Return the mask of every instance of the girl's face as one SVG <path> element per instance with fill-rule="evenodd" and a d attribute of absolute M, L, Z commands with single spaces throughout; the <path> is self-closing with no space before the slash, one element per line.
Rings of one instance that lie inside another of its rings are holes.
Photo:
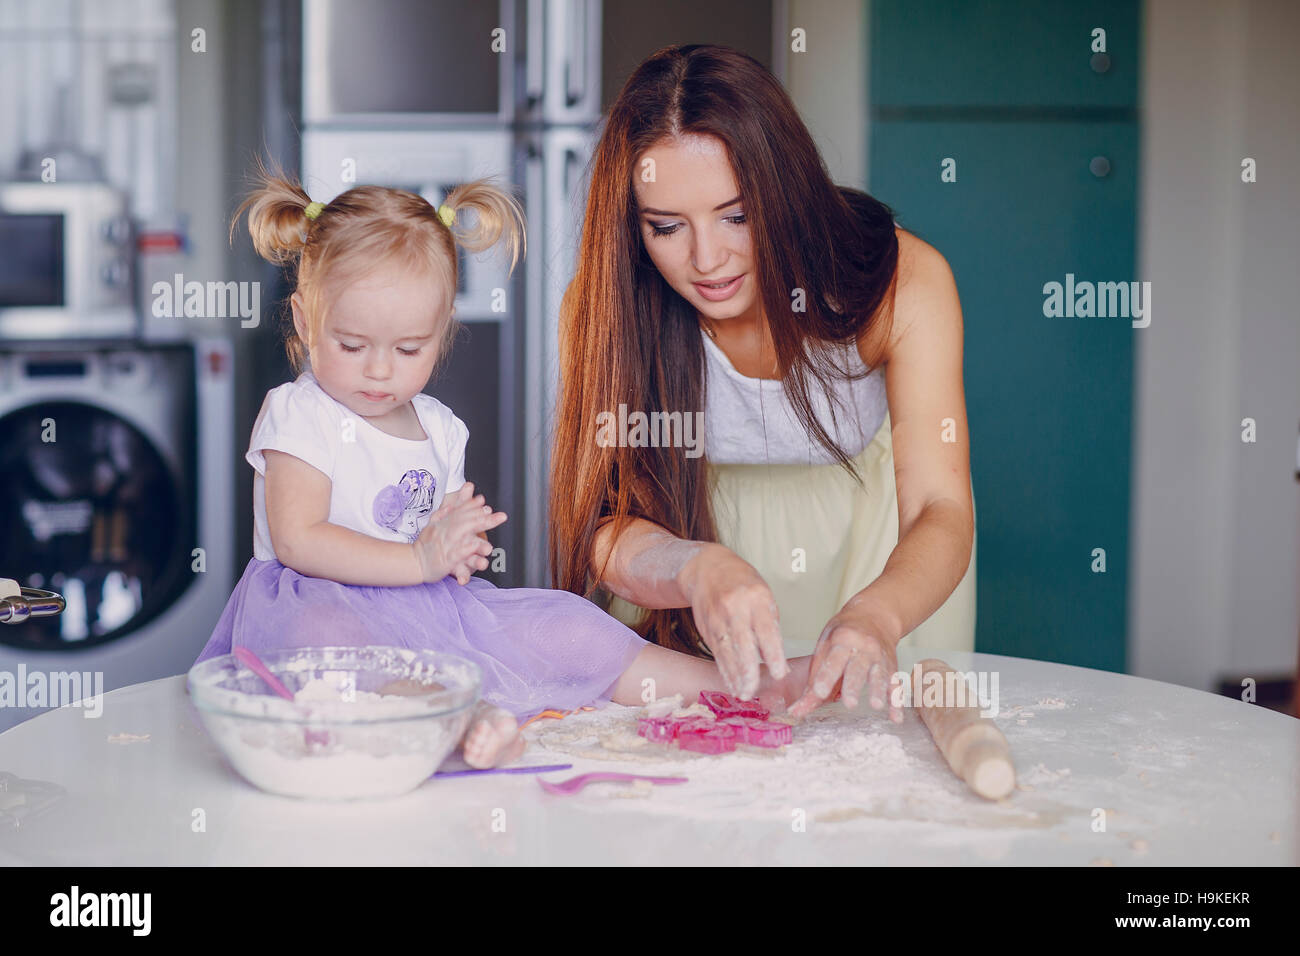
<path fill-rule="evenodd" d="M 661 140 L 638 157 L 633 177 L 643 241 L 650 257 L 669 285 L 701 314 L 714 322 L 752 314 L 758 300 L 749 232 L 739 191 L 723 143 L 714 136 L 692 134 Z M 711 287 L 730 282 L 721 288 Z"/>
<path fill-rule="evenodd" d="M 366 418 L 380 418 L 401 407 L 426 386 L 436 362 L 440 335 L 449 317 L 438 314 L 446 297 L 437 282 L 404 264 L 386 261 L 335 294 L 317 338 L 312 339 L 300 293 L 292 295 L 293 318 L 299 337 L 308 344 L 313 374 L 325 392 L 355 413 Z"/>

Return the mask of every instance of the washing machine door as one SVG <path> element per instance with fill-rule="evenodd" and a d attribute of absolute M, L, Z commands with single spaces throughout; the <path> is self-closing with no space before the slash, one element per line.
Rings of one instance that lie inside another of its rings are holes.
<path fill-rule="evenodd" d="M 62 614 L 0 629 L 0 643 L 29 650 L 75 650 L 123 638 L 169 607 L 194 577 L 190 565 L 194 521 L 177 474 L 149 438 L 127 420 L 108 409 L 76 401 L 43 401 L 13 410 L 0 418 L 0 575 L 15 578 L 26 586 L 52 589 L 64 595 L 66 607 Z"/>

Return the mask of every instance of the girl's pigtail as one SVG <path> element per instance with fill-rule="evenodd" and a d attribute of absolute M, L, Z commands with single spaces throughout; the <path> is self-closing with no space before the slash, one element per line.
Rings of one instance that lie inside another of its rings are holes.
<path fill-rule="evenodd" d="M 239 218 L 246 210 L 248 214 L 248 229 L 257 253 L 267 260 L 280 264 L 289 264 L 297 259 L 306 243 L 308 229 L 313 223 L 306 215 L 306 207 L 312 201 L 296 178 L 285 175 L 277 166 L 269 170 L 259 157 L 252 177 L 255 187 L 236 211 L 231 224 L 231 241 Z"/>
<path fill-rule="evenodd" d="M 526 254 L 526 238 L 523 208 L 514 197 L 487 179 L 479 179 L 453 188 L 443 203 L 456 213 L 456 220 L 452 230 L 456 242 L 473 252 L 481 252 L 504 240 L 510 256 L 511 272 L 522 255 Z M 475 213 L 470 223 L 463 214 L 467 209 Z"/>

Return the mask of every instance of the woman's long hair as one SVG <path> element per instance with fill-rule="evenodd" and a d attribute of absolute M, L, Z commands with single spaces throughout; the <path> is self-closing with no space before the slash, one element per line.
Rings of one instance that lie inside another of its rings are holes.
<path fill-rule="evenodd" d="M 744 203 L 762 307 L 774 345 L 785 392 L 809 433 L 856 479 L 852 461 L 814 415 L 810 394 L 852 374 L 824 349 L 804 349 L 807 340 L 853 346 L 870 329 L 874 350 L 869 368 L 880 362 L 892 317 L 898 251 L 892 209 L 862 192 L 834 185 L 809 133 L 784 89 L 758 61 L 723 46 L 693 44 L 662 49 L 636 68 L 610 110 L 593 161 L 576 274 L 563 299 L 560 318 L 560 386 L 551 461 L 549 547 L 553 586 L 588 595 L 594 587 L 594 536 L 603 517 L 642 517 L 685 539 L 716 541 L 704 457 L 686 457 L 678 447 L 604 447 L 596 441 L 597 416 L 625 402 L 630 410 L 691 412 L 704 409 L 704 351 L 695 309 L 668 284 L 649 257 L 640 232 L 633 182 L 638 158 L 660 140 L 690 134 L 709 134 L 724 143 Z M 650 641 L 692 654 L 706 654 L 688 608 L 651 610 L 642 615 L 635 628 Z"/>

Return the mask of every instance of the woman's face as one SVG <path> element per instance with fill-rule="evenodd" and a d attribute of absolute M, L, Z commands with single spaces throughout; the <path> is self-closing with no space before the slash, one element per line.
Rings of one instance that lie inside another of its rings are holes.
<path fill-rule="evenodd" d="M 309 339 L 305 312 L 298 292 L 292 298 L 295 325 L 301 339 L 308 344 L 313 374 L 324 391 L 359 416 L 378 419 L 404 405 L 427 385 L 437 358 L 440 330 L 448 317 L 437 315 L 444 295 L 436 283 L 395 262 L 384 262 L 335 294 L 317 338 Z"/>
<path fill-rule="evenodd" d="M 708 319 L 718 321 L 751 314 L 758 299 L 748 227 L 739 191 L 723 143 L 714 136 L 689 134 L 659 141 L 639 156 L 634 173 L 634 186 L 644 244 L 653 262 L 671 287 Z"/>

